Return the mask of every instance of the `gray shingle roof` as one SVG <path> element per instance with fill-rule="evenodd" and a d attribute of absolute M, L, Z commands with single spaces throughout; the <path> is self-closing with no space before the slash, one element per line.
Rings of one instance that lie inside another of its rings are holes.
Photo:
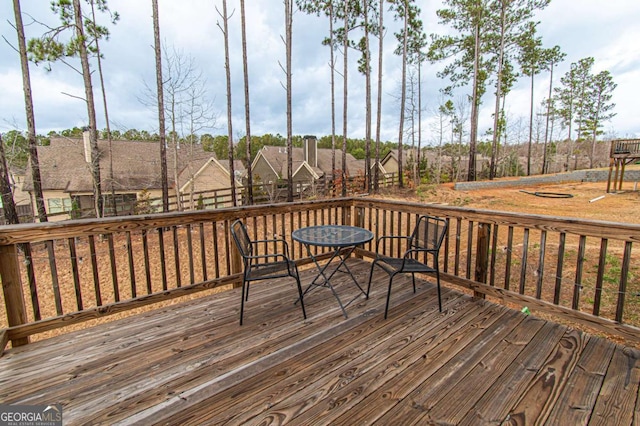
<path fill-rule="evenodd" d="M 59 138 L 52 138 L 50 146 L 38 146 L 38 154 L 43 190 L 61 190 L 69 192 L 92 192 L 92 179 L 89 165 L 85 162 L 83 139 Z M 118 191 L 149 189 L 158 189 L 162 188 L 159 142 L 112 141 L 113 173 L 113 188 Z M 177 152 L 178 175 L 191 162 L 198 168 L 214 154 L 203 150 L 201 145 L 187 146 L 183 144 Z M 111 157 L 107 141 L 99 140 L 98 145 L 100 154 L 101 186 L 103 191 L 111 190 L 109 175 Z M 174 187 L 174 149 L 170 146 L 167 150 L 167 170 L 169 186 Z M 24 190 L 32 190 L 33 186 L 30 175 L 26 176 Z"/>
<path fill-rule="evenodd" d="M 275 170 L 282 176 L 286 176 L 287 172 L 287 156 L 286 147 L 276 146 L 266 146 L 261 150 L 262 154 Z M 324 148 L 317 148 L 317 168 L 314 168 L 317 174 L 319 168 L 325 175 L 331 175 L 332 171 L 332 150 Z M 347 168 L 349 175 L 353 176 L 364 172 L 364 161 L 358 160 L 347 152 L 346 158 Z M 292 150 L 292 159 L 294 171 L 304 160 L 303 148 L 294 148 Z M 342 169 L 342 154 L 340 150 L 336 149 L 335 154 L 336 169 Z"/>

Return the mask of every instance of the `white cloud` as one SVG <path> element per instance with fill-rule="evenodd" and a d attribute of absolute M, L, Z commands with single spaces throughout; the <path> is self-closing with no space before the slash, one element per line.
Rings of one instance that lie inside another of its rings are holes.
<path fill-rule="evenodd" d="M 539 32 L 546 47 L 559 44 L 568 57 L 556 70 L 556 83 L 572 63 L 586 56 L 595 56 L 595 70 L 609 69 L 618 86 L 614 96 L 618 114 L 611 123 L 620 135 L 640 134 L 640 126 L 634 116 L 640 74 L 640 30 L 635 21 L 640 14 L 640 3 L 636 0 L 616 0 L 605 5 L 599 0 L 555 0 L 536 17 L 541 21 Z M 105 57 L 103 63 L 112 120 L 120 126 L 152 130 L 157 128 L 156 112 L 137 101 L 143 92 L 144 82 L 155 88 L 152 16 L 150 1 L 110 0 L 108 5 L 122 16 L 120 22 L 111 29 L 111 39 L 101 44 Z M 270 0 L 252 0 L 246 2 L 252 121 L 252 132 L 257 133 L 286 133 L 286 96 L 282 85 L 286 78 L 280 66 L 285 61 L 283 7 L 281 2 Z M 208 81 L 208 97 L 216 99 L 216 107 L 220 116 L 218 133 L 226 132 L 226 90 L 223 37 L 217 23 L 221 21 L 215 7 L 221 8 L 221 0 L 160 0 L 161 39 L 168 46 L 173 46 L 192 56 Z M 327 17 L 306 16 L 298 11 L 294 17 L 293 85 L 294 91 L 294 133 L 330 133 L 330 95 L 329 48 L 320 44 L 328 30 Z M 84 97 L 82 79 L 59 63 L 50 74 L 31 65 L 37 125 L 40 133 L 72 127 L 87 122 L 83 102 L 61 94 L 65 92 Z M 382 139 L 397 140 L 399 114 L 397 98 L 401 69 L 397 56 L 393 54 L 396 42 L 393 32 L 401 25 L 388 14 L 384 19 L 388 28 L 385 40 Z M 6 121 L 24 122 L 22 86 L 17 54 L 4 43 L 0 43 L 0 126 L 7 127 Z M 239 3 L 235 0 L 228 0 L 229 10 L 233 15 L 229 23 L 233 103 L 234 133 L 244 134 L 244 104 Z M 356 70 L 357 53 L 350 50 L 349 89 L 349 135 L 355 137 L 364 137 L 364 79 Z M 446 84 L 434 76 L 443 65 L 426 65 L 423 69 L 423 103 L 429 110 L 437 106 L 440 87 Z M 527 116 L 529 107 L 528 81 L 522 79 L 507 100 L 512 117 Z M 443 6 L 438 2 L 419 0 L 427 33 L 447 31 L 437 24 L 436 10 Z M 23 12 L 56 23 L 47 2 L 22 2 Z M 342 133 L 342 77 L 336 74 L 336 132 Z M 484 131 L 492 122 L 493 100 L 489 89 L 482 110 L 480 132 Z M 535 105 L 547 96 L 548 75 L 542 74 L 536 78 Z M 374 57 L 373 102 L 375 118 L 376 92 L 377 40 L 373 40 L 371 47 Z M 4 20 L 0 25 L 0 32 L 12 41 L 15 37 L 14 31 Z M 105 126 L 96 78 L 95 82 L 99 126 Z M 0 2 L 0 16 L 13 16 L 10 2 Z M 424 116 L 425 140 L 429 138 L 429 111 Z M 38 25 L 28 25 L 28 36 L 38 35 Z M 342 72 L 342 58 L 339 51 L 336 56 L 338 70 Z"/>

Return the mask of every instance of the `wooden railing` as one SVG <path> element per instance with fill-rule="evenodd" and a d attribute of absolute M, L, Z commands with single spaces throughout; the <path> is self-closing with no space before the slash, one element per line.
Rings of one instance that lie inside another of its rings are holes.
<path fill-rule="evenodd" d="M 277 235 L 288 239 L 293 256 L 301 265 L 310 262 L 301 245 L 291 240 L 291 230 L 304 226 L 334 223 L 354 224 L 372 230 L 376 236 L 409 234 L 419 214 L 431 214 L 447 218 L 451 224 L 441 252 L 441 265 L 446 282 L 472 290 L 477 297 L 489 297 L 518 308 L 525 306 L 535 313 L 553 314 L 636 342 L 640 341 L 640 258 L 632 243 L 640 241 L 640 226 L 512 213 L 492 212 L 430 204 L 396 202 L 373 198 L 339 198 L 334 199 L 199 211 L 0 227 L 0 275 L 4 289 L 0 315 L 7 318 L 0 335 L 2 347 L 10 340 L 13 346 L 26 344 L 31 336 L 197 292 L 240 282 L 242 266 L 230 239 L 229 226 L 237 217 L 246 221 L 251 237 L 264 239 Z M 361 256 L 373 256 L 376 243 L 371 242 L 355 252 Z M 385 252 L 397 254 L 404 250 L 403 246 L 387 246 Z"/>
<path fill-rule="evenodd" d="M 640 156 L 640 139 L 617 139 L 611 141 L 610 153 L 610 157 L 623 156 L 636 157 Z"/>

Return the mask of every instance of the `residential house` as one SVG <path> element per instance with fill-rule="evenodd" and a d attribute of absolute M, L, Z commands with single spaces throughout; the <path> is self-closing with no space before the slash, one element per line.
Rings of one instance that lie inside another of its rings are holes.
<path fill-rule="evenodd" d="M 188 163 L 178 178 L 178 192 L 182 194 L 181 201 L 184 206 L 189 209 L 203 208 L 204 209 L 219 208 L 231 206 L 230 189 L 230 175 L 229 160 L 219 160 L 212 156 L 203 161 Z M 235 184 L 238 189 L 242 186 L 242 177 L 245 172 L 244 164 L 239 160 L 234 160 Z M 241 205 L 241 195 L 239 190 L 236 195 L 236 205 Z"/>
<path fill-rule="evenodd" d="M 305 136 L 302 148 L 292 148 L 292 177 L 297 193 L 323 178 L 332 179 L 333 174 L 332 165 L 332 149 L 317 148 L 317 140 L 315 136 Z M 252 172 L 259 182 L 266 184 L 272 184 L 287 179 L 287 148 L 282 146 L 264 146 L 258 153 L 252 163 Z M 346 174 L 351 177 L 364 174 L 364 161 L 355 159 L 351 154 L 346 154 Z M 342 152 L 336 149 L 335 154 L 336 174 L 340 176 L 342 169 Z"/>
<path fill-rule="evenodd" d="M 105 215 L 113 215 L 111 197 L 115 199 L 116 215 L 134 214 L 134 207 L 141 196 L 151 199 L 151 207 L 157 210 L 161 204 L 162 190 L 160 148 L 157 142 L 112 141 L 111 148 L 107 141 L 99 140 L 98 144 L 102 194 L 105 198 Z M 93 187 L 90 166 L 90 150 L 88 136 L 82 139 L 62 138 L 52 138 L 50 145 L 37 147 L 45 205 L 50 221 L 69 219 L 74 209 L 74 218 L 79 210 L 81 218 L 93 216 Z M 198 170 L 214 155 L 203 150 L 201 145 L 194 145 L 175 150 L 171 146 L 167 151 L 167 167 L 169 194 L 174 200 L 180 188 L 176 185 L 175 176 L 185 176 L 185 169 Z M 28 173 L 23 186 L 24 191 L 33 192 L 33 183 Z"/>

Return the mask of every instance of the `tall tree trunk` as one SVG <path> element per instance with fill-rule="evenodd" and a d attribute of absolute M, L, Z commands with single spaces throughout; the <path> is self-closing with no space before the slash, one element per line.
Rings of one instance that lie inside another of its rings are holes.
<path fill-rule="evenodd" d="M 504 55 L 505 43 L 505 2 L 501 1 L 501 6 L 500 23 L 501 21 L 500 32 L 500 43 L 498 59 L 498 66 L 496 86 L 493 132 L 490 164 L 489 179 L 492 180 L 496 177 L 497 160 L 498 154 L 501 128 L 500 127 L 500 102 L 502 94 L 502 79 Z"/>
<path fill-rule="evenodd" d="M 384 7 L 384 0 L 380 0 L 379 19 L 379 29 L 380 27 L 379 35 L 378 58 L 378 71 L 377 94 L 377 108 L 376 131 L 375 163 L 374 180 L 374 191 L 376 194 L 379 190 L 379 185 L 380 149 L 381 127 L 382 94 L 382 78 L 383 72 L 382 68 L 383 64 L 383 39 L 384 29 L 383 25 Z"/>
<path fill-rule="evenodd" d="M 349 1 L 345 1 L 344 34 L 344 43 L 343 47 L 344 51 L 343 78 L 343 129 L 342 152 L 342 161 L 341 174 L 342 186 L 341 193 L 343 197 L 347 195 L 347 188 L 346 181 L 347 177 L 346 168 L 346 157 L 348 126 L 347 122 L 348 116 L 348 52 L 349 16 Z"/>
<path fill-rule="evenodd" d="M 253 204 L 253 182 L 251 158 L 251 140 L 250 117 L 249 77 L 247 51 L 246 34 L 245 0 L 240 0 L 241 16 L 242 47 L 243 53 L 243 64 L 244 84 L 245 106 L 246 136 L 246 144 L 247 178 L 247 196 L 249 204 Z"/>
<path fill-rule="evenodd" d="M 292 33 L 293 11 L 293 0 L 285 0 L 285 24 L 286 64 L 287 120 L 287 184 L 288 188 L 287 197 L 287 201 L 293 202 L 293 186 L 292 143 L 292 55 Z"/>
<path fill-rule="evenodd" d="M 416 188 L 420 183 L 420 173 L 421 151 L 421 140 L 422 128 L 421 124 L 422 118 L 422 93 L 421 78 L 421 74 L 422 52 L 418 52 L 419 57 L 418 62 L 418 145 L 416 165 L 415 174 L 415 178 Z M 438 178 L 439 181 L 439 175 Z"/>
<path fill-rule="evenodd" d="M 475 42 L 474 53 L 473 76 L 472 101 L 470 133 L 469 158 L 467 181 L 476 181 L 476 162 L 477 140 L 478 122 L 479 98 L 478 93 L 480 56 L 480 21 L 481 17 L 479 15 L 475 31 Z M 481 9 L 477 13 L 482 14 Z"/>
<path fill-rule="evenodd" d="M 76 33 L 79 40 L 79 51 L 84 82 L 88 116 L 89 122 L 89 130 L 91 150 L 91 169 L 93 182 L 94 202 L 96 217 L 102 217 L 103 213 L 103 202 L 101 190 L 101 183 L 98 145 L 97 140 L 97 128 L 94 98 L 91 77 L 91 73 L 85 39 L 82 13 L 81 10 L 80 0 L 73 0 Z"/>
<path fill-rule="evenodd" d="M 223 27 L 225 51 L 225 68 L 226 74 L 227 96 L 228 146 L 228 155 L 230 179 L 231 197 L 233 206 L 236 206 L 237 202 L 236 195 L 235 178 L 234 155 L 233 150 L 234 146 L 233 141 L 232 116 L 231 76 L 230 71 L 228 23 L 227 1 L 223 0 Z"/>
<path fill-rule="evenodd" d="M 403 144 L 404 120 L 406 97 L 406 70 L 407 60 L 408 28 L 409 15 L 408 6 L 408 0 L 403 0 L 404 8 L 404 22 L 402 58 L 401 97 L 399 130 L 398 149 L 398 169 L 399 187 L 403 188 L 404 185 L 403 180 Z"/>
<path fill-rule="evenodd" d="M 531 72 L 530 95 L 530 109 L 529 132 L 528 144 L 527 157 L 527 176 L 530 176 L 531 172 L 531 161 L 532 149 L 533 127 L 534 101 L 534 78 L 535 72 L 532 66 Z"/>
<path fill-rule="evenodd" d="M 330 55 L 331 81 L 331 140 L 332 152 L 331 175 L 331 184 L 335 183 L 336 165 L 335 151 L 336 141 L 336 122 L 335 99 L 335 61 L 334 40 L 333 29 L 334 17 L 333 0 L 329 0 L 329 19 L 330 23 L 329 32 L 330 41 L 329 45 L 331 50 Z"/>
<path fill-rule="evenodd" d="M 19 223 L 19 220 L 13 197 L 9 176 L 9 172 L 6 160 L 4 145 L 0 134 L 0 193 L 5 219 L 8 224 L 15 224 Z"/>
<path fill-rule="evenodd" d="M 96 53 L 96 57 L 101 88 L 105 118 L 105 121 L 109 151 L 109 176 L 108 185 L 111 195 L 111 207 L 113 215 L 117 215 L 117 211 L 115 201 L 115 191 L 113 183 L 114 176 L 113 173 L 113 161 L 112 138 L 110 128 L 110 123 L 108 111 L 108 107 L 101 60 L 101 55 L 98 38 L 95 39 Z M 96 23 L 95 5 L 94 0 L 91 0 L 91 9 L 93 22 Z"/>
<path fill-rule="evenodd" d="M 160 149 L 161 170 L 162 192 L 162 198 L 163 212 L 169 212 L 168 178 L 166 148 L 165 114 L 162 72 L 162 62 L 159 19 L 158 0 L 152 0 L 154 36 L 155 59 L 157 91 Z M 177 189 L 175 195 L 179 195 Z M 176 187 L 179 182 L 175 182 Z"/>
<path fill-rule="evenodd" d="M 552 60 L 550 63 L 550 69 L 549 92 L 547 102 L 546 120 L 545 129 L 544 147 L 543 158 L 542 174 L 546 174 L 548 171 L 548 154 L 549 132 L 549 128 L 551 112 L 552 93 L 553 85 L 553 75 L 554 63 Z"/>
<path fill-rule="evenodd" d="M 37 148 L 36 130 L 31 87 L 30 76 L 24 30 L 19 0 L 13 0 L 16 27 L 21 64 L 26 117 L 27 122 L 29 155 L 34 192 L 35 201 L 39 222 L 47 222 L 47 216 L 42 189 L 41 176 Z"/>
<path fill-rule="evenodd" d="M 371 107 L 371 76 L 370 57 L 369 34 L 369 0 L 364 0 L 363 3 L 364 22 L 365 30 L 365 85 L 366 98 L 365 127 L 365 170 L 364 174 L 365 180 L 365 192 L 371 191 L 370 153 L 371 149 L 371 122 L 372 118 Z"/>

